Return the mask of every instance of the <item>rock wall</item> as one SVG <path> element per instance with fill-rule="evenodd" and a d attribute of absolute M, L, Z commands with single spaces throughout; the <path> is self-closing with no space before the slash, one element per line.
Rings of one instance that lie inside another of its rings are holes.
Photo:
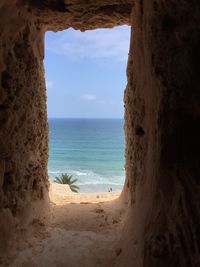
<path fill-rule="evenodd" d="M 130 54 L 127 72 L 128 76 L 128 83 L 125 95 L 126 111 L 126 138 L 127 142 L 126 151 L 127 184 L 129 188 L 129 208 L 125 220 L 124 234 L 122 240 L 124 247 L 118 266 L 145 266 L 150 267 L 179 266 L 183 267 L 194 266 L 200 266 L 200 189 L 199 185 L 200 171 L 200 89 L 200 55 L 199 51 L 200 39 L 200 4 L 193 1 L 138 1 L 132 15 L 132 36 Z"/>
<path fill-rule="evenodd" d="M 32 13 L 37 21 L 42 24 L 45 30 L 61 30 L 66 29 L 70 27 L 83 31 L 91 29 L 102 28 L 108 28 L 119 25 L 130 24 L 130 15 L 132 8 L 133 4 L 133 0 L 98 0 L 94 1 L 90 0 L 72 0 L 68 1 L 62 0 L 48 0 L 44 1 L 24 0 L 22 1 L 27 9 L 27 11 Z"/>
<path fill-rule="evenodd" d="M 39 218 L 39 209 L 32 210 L 37 201 L 44 200 L 48 188 L 47 173 L 48 145 L 48 129 L 46 107 L 46 102 L 45 87 L 43 65 L 43 52 L 41 48 L 43 35 L 37 25 L 20 9 L 11 1 L 4 1 L 0 7 L 0 60 L 0 83 L 1 87 L 0 92 L 0 241 L 0 251 L 4 251 L 8 246 L 11 250 L 11 243 L 14 237 L 12 233 L 16 232 L 16 227 L 22 227 L 32 218 Z M 43 205 L 40 203 L 40 211 Z"/>
<path fill-rule="evenodd" d="M 2 0 L 0 6 L 0 151 L 0 252 L 5 251 L 14 241 L 14 232 L 19 232 L 19 226 L 24 227 L 34 219 L 41 219 L 42 209 L 48 187 L 47 169 L 48 149 L 48 131 L 43 63 L 43 35 L 46 30 L 56 30 L 72 27 L 83 30 L 127 24 L 132 24 L 131 45 L 127 70 L 128 81 L 125 96 L 126 167 L 127 177 L 123 195 L 128 203 L 121 243 L 123 245 L 122 252 L 118 257 L 118 267 L 141 266 L 153 267 L 176 266 L 187 267 L 200 266 L 200 191 L 199 183 L 200 171 L 200 138 L 200 101 L 199 92 L 200 76 L 199 69 L 200 55 L 199 51 L 200 39 L 200 4 L 195 1 L 179 0 L 160 1 L 154 0 L 145 1 L 115 0 L 94 1 L 58 0 L 35 1 L 27 0 L 10 1 Z"/>

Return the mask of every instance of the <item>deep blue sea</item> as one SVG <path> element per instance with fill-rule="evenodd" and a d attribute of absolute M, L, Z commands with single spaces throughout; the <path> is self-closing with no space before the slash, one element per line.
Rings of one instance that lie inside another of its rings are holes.
<path fill-rule="evenodd" d="M 49 177 L 52 180 L 61 173 L 65 173 L 72 174 L 74 178 L 78 179 L 77 185 L 80 187 L 80 192 L 100 192 L 107 191 L 111 187 L 114 191 L 118 191 L 122 189 L 124 182 L 124 178 L 125 174 L 124 169 L 124 140 L 123 119 L 49 119 L 50 137 L 50 147 L 48 167 Z"/>

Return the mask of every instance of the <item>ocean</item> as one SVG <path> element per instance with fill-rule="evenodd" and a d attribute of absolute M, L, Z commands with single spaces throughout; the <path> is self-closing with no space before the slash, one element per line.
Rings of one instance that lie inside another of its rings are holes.
<path fill-rule="evenodd" d="M 121 191 L 123 186 L 125 177 L 124 164 L 124 131 L 123 129 L 124 119 L 49 119 L 50 139 L 50 145 L 48 167 L 49 178 L 52 180 L 61 173 L 65 173 L 72 174 L 74 178 L 78 179 L 77 184 L 80 188 L 80 192 L 107 192 L 111 187 L 113 191 Z"/>

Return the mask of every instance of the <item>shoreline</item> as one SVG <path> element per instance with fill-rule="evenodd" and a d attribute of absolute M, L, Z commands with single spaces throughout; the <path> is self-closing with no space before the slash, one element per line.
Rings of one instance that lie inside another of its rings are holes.
<path fill-rule="evenodd" d="M 107 182 L 103 183 L 81 183 L 80 179 L 79 181 L 79 175 L 78 177 L 75 175 L 71 174 L 71 172 L 68 173 L 71 175 L 73 175 L 73 178 L 75 178 L 78 180 L 77 185 L 78 185 L 80 189 L 79 188 L 79 193 L 83 193 L 90 194 L 96 193 L 100 194 L 109 192 L 110 188 L 112 188 L 112 192 L 118 193 L 122 191 L 123 189 L 124 183 L 120 184 L 120 183 L 112 183 Z M 51 175 L 48 174 L 50 184 L 51 183 L 55 183 L 54 180 L 56 176 L 55 177 Z M 125 179 L 124 177 L 124 181 L 125 183 Z M 85 175 L 84 178 L 86 177 Z"/>
<path fill-rule="evenodd" d="M 60 184 L 53 182 L 50 181 L 50 185 L 49 194 L 51 202 L 55 204 L 70 203 L 74 203 L 85 204 L 102 202 L 109 201 L 116 199 L 120 196 L 121 192 L 109 192 L 79 193 L 75 193 L 71 191 L 69 186 L 65 184 Z"/>

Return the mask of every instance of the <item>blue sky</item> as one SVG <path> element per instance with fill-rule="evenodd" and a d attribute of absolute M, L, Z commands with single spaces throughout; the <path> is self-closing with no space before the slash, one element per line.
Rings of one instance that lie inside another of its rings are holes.
<path fill-rule="evenodd" d="M 61 118 L 122 118 L 124 113 L 123 102 L 123 95 L 126 84 L 126 69 L 130 38 L 130 29 L 127 25 L 110 29 L 101 29 L 90 31 L 82 32 L 71 29 L 55 33 L 53 32 L 47 32 L 45 36 L 45 70 L 47 93 L 47 99 L 48 117 Z"/>

